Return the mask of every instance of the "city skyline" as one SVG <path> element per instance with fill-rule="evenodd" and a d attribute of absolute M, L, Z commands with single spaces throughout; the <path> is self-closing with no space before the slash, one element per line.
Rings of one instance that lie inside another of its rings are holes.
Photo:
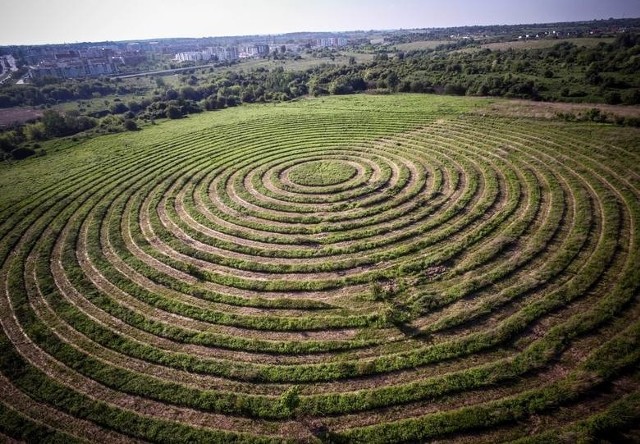
<path fill-rule="evenodd" d="M 594 0 L 540 0 L 534 3 L 525 3 L 502 0 L 490 0 L 483 2 L 451 0 L 442 8 L 442 2 L 410 0 L 389 1 L 331 0 L 302 2 L 291 0 L 263 2 L 255 0 L 239 0 L 232 2 L 192 0 L 178 3 L 164 0 L 150 0 L 98 2 L 91 0 L 34 0 L 30 2 L 15 2 L 3 7 L 4 25 L 0 30 L 0 45 L 18 45 L 158 39 L 163 38 L 282 34 L 296 32 L 374 30 L 533 23 L 546 23 L 614 18 L 640 17 L 640 1 L 613 0 L 605 2 Z"/>

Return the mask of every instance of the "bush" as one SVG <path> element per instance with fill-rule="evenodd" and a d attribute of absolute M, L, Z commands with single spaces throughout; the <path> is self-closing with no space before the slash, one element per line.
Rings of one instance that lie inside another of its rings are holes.
<path fill-rule="evenodd" d="M 635 89 L 637 90 L 630 91 L 624 94 L 622 98 L 622 102 L 626 105 L 635 105 L 640 104 L 640 90 Z"/>
<path fill-rule="evenodd" d="M 129 110 L 133 113 L 137 113 L 143 110 L 143 106 L 142 104 L 135 101 L 130 101 L 128 104 L 128 106 Z"/>
<path fill-rule="evenodd" d="M 457 95 L 462 96 L 466 94 L 466 87 L 460 84 L 446 84 L 444 88 L 444 93 L 447 95 Z"/>
<path fill-rule="evenodd" d="M 135 121 L 130 119 L 126 119 L 123 124 L 125 130 L 130 131 L 134 131 L 138 130 L 138 127 Z"/>
<path fill-rule="evenodd" d="M 586 112 L 584 117 L 588 120 L 595 122 L 605 122 L 606 120 L 606 114 L 603 114 L 600 109 L 596 108 L 592 108 Z"/>
<path fill-rule="evenodd" d="M 75 123 L 74 125 L 77 131 L 85 131 L 89 129 L 94 128 L 97 124 L 97 123 L 96 119 L 90 117 L 84 116 L 80 116 L 75 119 Z"/>
<path fill-rule="evenodd" d="M 122 130 L 123 119 L 121 117 L 109 115 L 101 120 L 100 124 L 100 128 L 110 133 L 123 131 Z"/>
<path fill-rule="evenodd" d="M 616 105 L 622 103 L 622 98 L 619 92 L 611 92 L 605 95 L 605 102 L 608 104 Z"/>
<path fill-rule="evenodd" d="M 36 154 L 36 152 L 30 148 L 22 147 L 14 149 L 15 150 L 11 151 L 11 155 L 14 159 L 19 160 L 21 160 Z"/>
<path fill-rule="evenodd" d="M 85 116 L 79 116 L 77 112 L 69 112 L 64 116 L 56 111 L 52 110 L 48 110 L 44 112 L 42 119 L 42 125 L 46 136 L 51 138 L 72 135 L 92 128 L 96 126 L 96 122 L 95 119 Z"/>
<path fill-rule="evenodd" d="M 625 117 L 624 121 L 624 125 L 627 126 L 636 127 L 636 128 L 640 127 L 640 118 L 636 117 Z"/>
<path fill-rule="evenodd" d="M 166 116 L 171 119 L 178 119 L 182 117 L 182 111 L 178 107 L 174 105 L 171 105 L 166 108 Z"/>
<path fill-rule="evenodd" d="M 557 112 L 556 115 L 558 118 L 567 121 L 576 121 L 577 119 L 576 115 L 574 113 L 570 112 L 565 112 L 567 113 L 561 112 Z"/>
<path fill-rule="evenodd" d="M 126 105 L 121 102 L 119 102 L 115 104 L 110 109 L 113 114 L 122 114 L 128 111 L 129 111 L 129 109 Z"/>
<path fill-rule="evenodd" d="M 353 88 L 349 84 L 347 80 L 343 77 L 339 77 L 339 78 L 335 80 L 330 84 L 329 89 L 329 93 L 335 95 L 340 95 L 349 94 L 353 93 Z"/>
<path fill-rule="evenodd" d="M 26 125 L 23 130 L 25 135 L 28 140 L 44 140 L 46 137 L 46 132 L 43 124 L 40 121 L 39 123 L 31 124 Z"/>

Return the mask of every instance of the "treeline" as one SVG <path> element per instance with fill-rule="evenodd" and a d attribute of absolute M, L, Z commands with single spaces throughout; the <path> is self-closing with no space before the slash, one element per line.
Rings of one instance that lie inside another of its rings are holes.
<path fill-rule="evenodd" d="M 204 110 L 213 110 L 236 106 L 242 103 L 260 103 L 285 101 L 308 94 L 307 82 L 309 77 L 307 73 L 301 72 L 285 71 L 282 67 L 271 70 L 264 68 L 259 68 L 250 72 L 233 71 L 211 76 L 205 76 L 202 80 L 192 74 L 186 81 L 186 85 L 179 88 L 167 88 L 160 92 L 156 91 L 152 98 L 139 102 L 133 101 L 117 110 L 127 113 L 132 113 L 136 116 L 143 119 L 170 118 L 178 118 L 188 114 L 200 112 Z"/>
<path fill-rule="evenodd" d="M 54 110 L 46 110 L 38 121 L 21 125 L 17 125 L 10 129 L 0 133 L 0 159 L 13 159 L 20 160 L 36 154 L 36 149 L 40 148 L 39 142 L 60 137 L 70 136 L 91 130 L 99 133 L 118 132 L 126 130 L 133 131 L 138 129 L 136 121 L 120 116 L 109 115 L 101 119 L 81 115 L 76 111 L 72 111 L 62 114 Z"/>
<path fill-rule="evenodd" d="M 304 95 L 349 94 L 364 91 L 383 93 L 399 92 L 506 97 L 550 101 L 585 102 L 634 105 L 640 103 L 640 78 L 636 75 L 640 70 L 640 34 L 621 34 L 611 43 L 603 42 L 593 47 L 578 46 L 574 43 L 565 41 L 548 48 L 495 50 L 479 48 L 477 43 L 470 40 L 461 40 L 440 46 L 434 49 L 406 52 L 397 51 L 381 52 L 371 63 L 341 65 L 326 64 L 298 72 L 285 71 L 281 67 L 270 71 L 263 67 L 247 73 L 239 71 L 216 76 L 212 79 L 199 80 L 193 75 L 189 85 L 177 91 L 168 90 L 164 97 L 156 97 L 153 101 L 180 100 L 200 101 L 201 109 L 216 109 L 243 103 L 283 101 Z"/>
<path fill-rule="evenodd" d="M 36 142 L 48 139 L 72 135 L 95 127 L 97 123 L 95 119 L 85 116 L 81 116 L 76 112 L 64 115 L 52 110 L 46 110 L 38 122 L 18 126 L 11 130 L 3 132 L 0 136 L 0 152 L 7 158 L 22 159 L 35 154 L 35 150 L 31 147 L 24 146 L 25 142 L 35 142 L 35 148 L 40 147 Z"/>
<path fill-rule="evenodd" d="M 21 85 L 5 85 L 0 90 L 0 108 L 7 108 L 17 106 L 30 106 L 55 105 L 61 102 L 66 102 L 78 100 L 86 100 L 116 94 L 122 95 L 142 93 L 147 89 L 143 87 L 137 88 L 130 85 L 119 84 L 109 79 L 99 79 L 65 80 L 50 77 L 38 80 L 33 83 Z"/>
<path fill-rule="evenodd" d="M 640 103 L 640 78 L 636 75 L 640 70 L 640 35 L 622 34 L 611 43 L 603 42 L 594 47 L 579 46 L 570 42 L 561 42 L 549 48 L 537 49 L 497 50 L 474 48 L 475 44 L 470 39 L 428 50 L 382 54 L 373 62 L 368 64 L 324 70 L 316 74 L 313 91 L 317 93 L 347 93 L 363 90 L 385 89 L 391 91 L 461 95 L 494 96 L 553 101 L 588 102 L 635 105 Z"/>
<path fill-rule="evenodd" d="M 640 27 L 640 21 L 637 17 L 627 19 L 619 19 L 597 20 L 581 22 L 547 23 L 507 25 L 479 25 L 442 28 L 410 32 L 395 32 L 391 31 L 384 34 L 385 40 L 393 44 L 430 40 L 445 40 L 455 36 L 481 36 L 502 40 L 506 37 L 516 38 L 521 35 L 557 35 L 577 37 L 591 37 L 595 34 L 601 36 L 613 36 L 621 29 L 637 31 Z"/>

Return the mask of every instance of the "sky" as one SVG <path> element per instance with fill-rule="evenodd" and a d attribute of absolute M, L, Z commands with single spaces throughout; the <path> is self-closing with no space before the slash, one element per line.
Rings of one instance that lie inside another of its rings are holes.
<path fill-rule="evenodd" d="M 224 0 L 0 0 L 0 45 L 60 43 L 153 39 L 171 37 L 199 37 L 288 33 L 300 31 L 338 31 L 382 29 L 402 29 L 475 25 L 541 23 L 599 19 L 640 17 L 640 0 Z"/>

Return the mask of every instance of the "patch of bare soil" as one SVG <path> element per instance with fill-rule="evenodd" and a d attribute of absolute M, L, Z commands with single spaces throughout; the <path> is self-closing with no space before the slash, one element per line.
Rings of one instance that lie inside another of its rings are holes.
<path fill-rule="evenodd" d="M 31 121 L 35 120 L 43 115 L 42 111 L 29 108 L 9 108 L 7 109 L 0 109 L 0 128 L 4 128 L 16 124 L 20 124 Z"/>
<path fill-rule="evenodd" d="M 482 115 L 491 115 L 515 117 L 527 117 L 551 119 L 556 117 L 558 113 L 568 113 L 570 112 L 575 114 L 584 113 L 594 108 L 599 109 L 602 113 L 616 116 L 627 117 L 640 117 L 640 106 L 631 106 L 583 103 L 537 102 L 539 101 L 515 100 L 499 100 L 483 108 L 478 109 L 476 112 Z"/>

